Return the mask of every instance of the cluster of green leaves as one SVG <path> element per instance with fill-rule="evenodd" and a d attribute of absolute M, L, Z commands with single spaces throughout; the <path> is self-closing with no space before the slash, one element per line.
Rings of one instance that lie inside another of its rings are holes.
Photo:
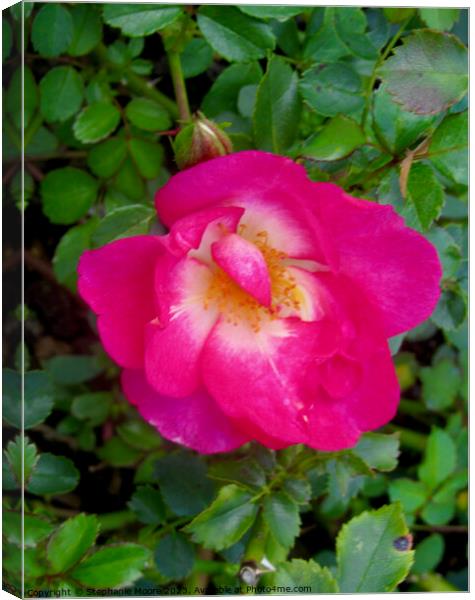
<path fill-rule="evenodd" d="M 139 4 L 23 3 L 3 13 L 3 57 L 6 66 L 3 144 L 10 198 L 22 211 L 40 208 L 45 220 L 57 225 L 52 269 L 58 282 L 75 292 L 77 262 L 82 252 L 120 238 L 149 232 L 156 219 L 152 196 L 175 168 L 168 135 L 181 125 L 165 56 L 170 48 L 178 52 L 192 108 L 225 127 L 236 150 L 255 148 L 287 155 L 303 164 L 314 181 L 334 181 L 356 196 L 392 205 L 410 226 L 423 232 L 437 247 L 443 266 L 442 297 L 432 318 L 409 334 L 390 340 L 404 397 L 396 422 L 383 433 L 366 434 L 353 451 L 320 454 L 298 447 L 274 453 L 252 444 L 229 456 L 202 458 L 168 444 L 138 416 L 119 391 L 116 368 L 102 355 L 59 355 L 47 360 L 25 345 L 24 436 L 18 432 L 22 425 L 20 364 L 4 373 L 4 419 L 12 434 L 4 452 L 4 487 L 12 493 L 5 501 L 5 568 L 7 579 L 20 588 L 20 504 L 14 496 L 25 483 L 26 578 L 31 588 L 67 588 L 82 596 L 86 589 L 135 585 L 163 590 L 180 581 L 193 593 L 204 593 L 202 578 L 207 577 L 209 589 L 237 588 L 241 563 L 266 558 L 276 570 L 265 574 L 259 583 L 272 589 L 310 586 L 313 592 L 373 592 L 394 590 L 407 577 L 406 589 L 435 591 L 465 588 L 462 549 L 456 572 L 447 572 L 446 549 L 467 527 L 467 405 L 467 88 L 466 11 L 454 9 L 300 7 L 296 6 L 187 6 Z M 73 464 L 78 454 L 87 458 L 88 470 L 111 473 L 117 489 L 126 490 L 120 511 L 96 514 L 81 513 L 81 481 L 88 475 Z M 26 169 L 23 190 L 19 165 L 23 125 Z M 19 57 L 24 12 L 25 67 L 22 73 Z M 415 534 L 415 556 L 413 560 L 406 522 Z M 26 321 L 33 330 L 40 319 L 30 311 Z M 61 507 L 68 506 L 78 514 L 65 519 Z M 23 115 L 20 102 L 22 80 L 26 91 Z"/>

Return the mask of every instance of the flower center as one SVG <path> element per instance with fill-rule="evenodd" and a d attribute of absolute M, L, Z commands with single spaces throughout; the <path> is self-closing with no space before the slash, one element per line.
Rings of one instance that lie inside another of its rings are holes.
<path fill-rule="evenodd" d="M 204 308 L 215 307 L 225 317 L 226 321 L 236 326 L 243 321 L 247 322 L 253 331 L 258 332 L 264 323 L 271 321 L 279 317 L 282 310 L 298 313 L 301 307 L 301 297 L 295 277 L 291 274 L 283 261 L 287 258 L 286 254 L 270 246 L 268 242 L 268 232 L 259 230 L 250 240 L 259 250 L 264 258 L 269 275 L 271 286 L 271 306 L 265 306 L 239 286 L 225 271 L 215 264 L 213 268 L 214 273 L 204 299 Z M 245 238 L 246 226 L 241 224 L 237 233 Z"/>

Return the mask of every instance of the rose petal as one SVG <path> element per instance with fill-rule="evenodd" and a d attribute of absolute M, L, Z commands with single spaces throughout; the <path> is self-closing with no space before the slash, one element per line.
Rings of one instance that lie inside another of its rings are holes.
<path fill-rule="evenodd" d="M 86 251 L 81 257 L 78 268 L 79 277 L 78 290 L 81 296 L 98 315 L 98 330 L 105 349 L 118 364 L 124 367 L 137 368 L 143 366 L 145 325 L 157 315 L 154 299 L 154 273 L 156 262 L 164 250 L 160 238 L 153 236 L 137 236 L 116 241 L 96 250 Z"/>
<path fill-rule="evenodd" d="M 207 207 L 232 206 L 244 207 L 246 211 L 242 221 L 253 234 L 265 229 L 268 233 L 271 245 L 293 257 L 311 258 L 324 264 L 325 258 L 321 250 L 320 237 L 321 233 L 316 222 L 309 228 L 309 219 L 315 221 L 310 209 L 302 199 L 308 187 L 308 180 L 304 168 L 287 158 L 260 151 L 244 151 L 207 161 L 179 173 L 172 178 L 155 195 L 155 205 L 162 221 L 170 226 L 178 219 Z M 246 232 L 245 237 L 252 241 Z"/>
<path fill-rule="evenodd" d="M 213 258 L 216 262 L 241 288 L 263 305 L 268 307 L 271 303 L 271 283 L 269 274 L 266 263 L 262 254 L 255 245 L 236 234 L 229 234 L 218 241 L 213 243 L 211 249 Z"/>
<path fill-rule="evenodd" d="M 178 399 L 165 396 L 158 393 L 147 383 L 143 371 L 131 370 L 124 370 L 122 374 L 122 388 L 129 401 L 134 404 L 145 419 L 157 428 L 163 437 L 178 444 L 182 444 L 204 454 L 232 451 L 251 439 L 240 432 L 232 421 L 226 417 L 206 392 L 198 391 L 185 398 Z"/>
<path fill-rule="evenodd" d="M 206 230 L 211 223 L 215 223 L 219 225 L 227 232 L 235 232 L 238 224 L 244 212 L 243 208 L 230 206 L 226 207 L 221 207 L 205 209 L 183 217 L 174 223 L 169 234 L 169 249 L 177 255 L 185 255 L 189 250 L 198 248 Z"/>
<path fill-rule="evenodd" d="M 315 211 L 327 234 L 328 244 L 333 246 L 336 254 L 331 267 L 352 278 L 364 290 L 371 301 L 383 315 L 385 334 L 389 337 L 410 329 L 429 317 L 436 306 L 440 293 L 441 266 L 436 250 L 422 235 L 404 225 L 403 219 L 399 217 L 392 207 L 354 198 L 346 194 L 337 186 L 325 183 L 312 185 L 308 192 L 308 202 L 312 199 Z"/>
<path fill-rule="evenodd" d="M 167 307 L 161 306 L 161 318 L 148 324 L 147 331 L 145 361 L 145 368 L 148 381 L 157 391 L 167 396 L 184 397 L 195 391 L 200 383 L 199 360 L 203 345 L 218 317 L 217 309 L 211 306 L 206 310 L 204 304 L 212 273 L 206 266 L 193 259 L 184 259 L 177 264 L 164 283 L 168 285 L 166 300 L 158 298 L 160 302 L 166 301 Z M 162 315 L 168 313 L 164 319 Z"/>
<path fill-rule="evenodd" d="M 280 319 L 272 322 L 260 332 L 256 333 L 242 325 L 236 327 L 223 321 L 218 322 L 205 344 L 202 357 L 202 367 L 205 386 L 227 415 L 239 422 L 254 423 L 257 429 L 272 437 L 290 444 L 306 442 L 306 426 L 303 417 L 306 403 L 308 399 L 304 385 L 306 371 L 311 368 L 316 357 L 322 358 L 335 350 L 337 339 L 332 328 L 323 320 L 316 323 L 304 323 L 295 319 Z"/>

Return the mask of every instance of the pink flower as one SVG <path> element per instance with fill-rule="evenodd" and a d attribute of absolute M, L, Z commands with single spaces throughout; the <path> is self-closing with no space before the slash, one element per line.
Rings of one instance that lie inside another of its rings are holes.
<path fill-rule="evenodd" d="M 164 437 L 204 453 L 229 451 L 252 439 L 274 449 L 300 443 L 322 450 L 333 451 L 353 446 L 363 432 L 383 426 L 395 415 L 399 398 L 399 389 L 386 339 L 411 328 L 428 318 L 438 301 L 441 269 L 435 248 L 417 232 L 408 228 L 391 207 L 353 198 L 335 185 L 308 181 L 305 170 L 287 158 L 250 150 L 211 160 L 176 175 L 156 194 L 156 207 L 161 220 L 171 231 L 165 236 L 140 236 L 119 240 L 82 255 L 79 268 L 79 292 L 98 316 L 98 330 L 106 350 L 123 369 L 122 384 L 125 395 Z"/>

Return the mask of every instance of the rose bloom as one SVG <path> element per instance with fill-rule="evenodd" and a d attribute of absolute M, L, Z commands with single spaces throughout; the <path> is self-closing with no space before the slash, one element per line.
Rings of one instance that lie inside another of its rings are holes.
<path fill-rule="evenodd" d="M 83 254 L 79 266 L 79 293 L 98 316 L 98 330 L 106 351 L 122 368 L 122 388 L 127 398 L 165 438 L 204 453 L 230 451 L 253 439 L 274 450 L 298 443 L 329 452 L 354 446 L 363 432 L 378 428 L 395 416 L 400 393 L 387 339 L 412 328 L 429 317 L 438 300 L 441 269 L 436 250 L 423 236 L 408 227 L 390 206 L 353 198 L 334 184 L 310 182 L 303 167 L 282 156 L 247 150 L 208 161 L 175 175 L 155 196 L 158 218 L 170 229 L 165 236 L 144 235 L 122 239 Z"/>

